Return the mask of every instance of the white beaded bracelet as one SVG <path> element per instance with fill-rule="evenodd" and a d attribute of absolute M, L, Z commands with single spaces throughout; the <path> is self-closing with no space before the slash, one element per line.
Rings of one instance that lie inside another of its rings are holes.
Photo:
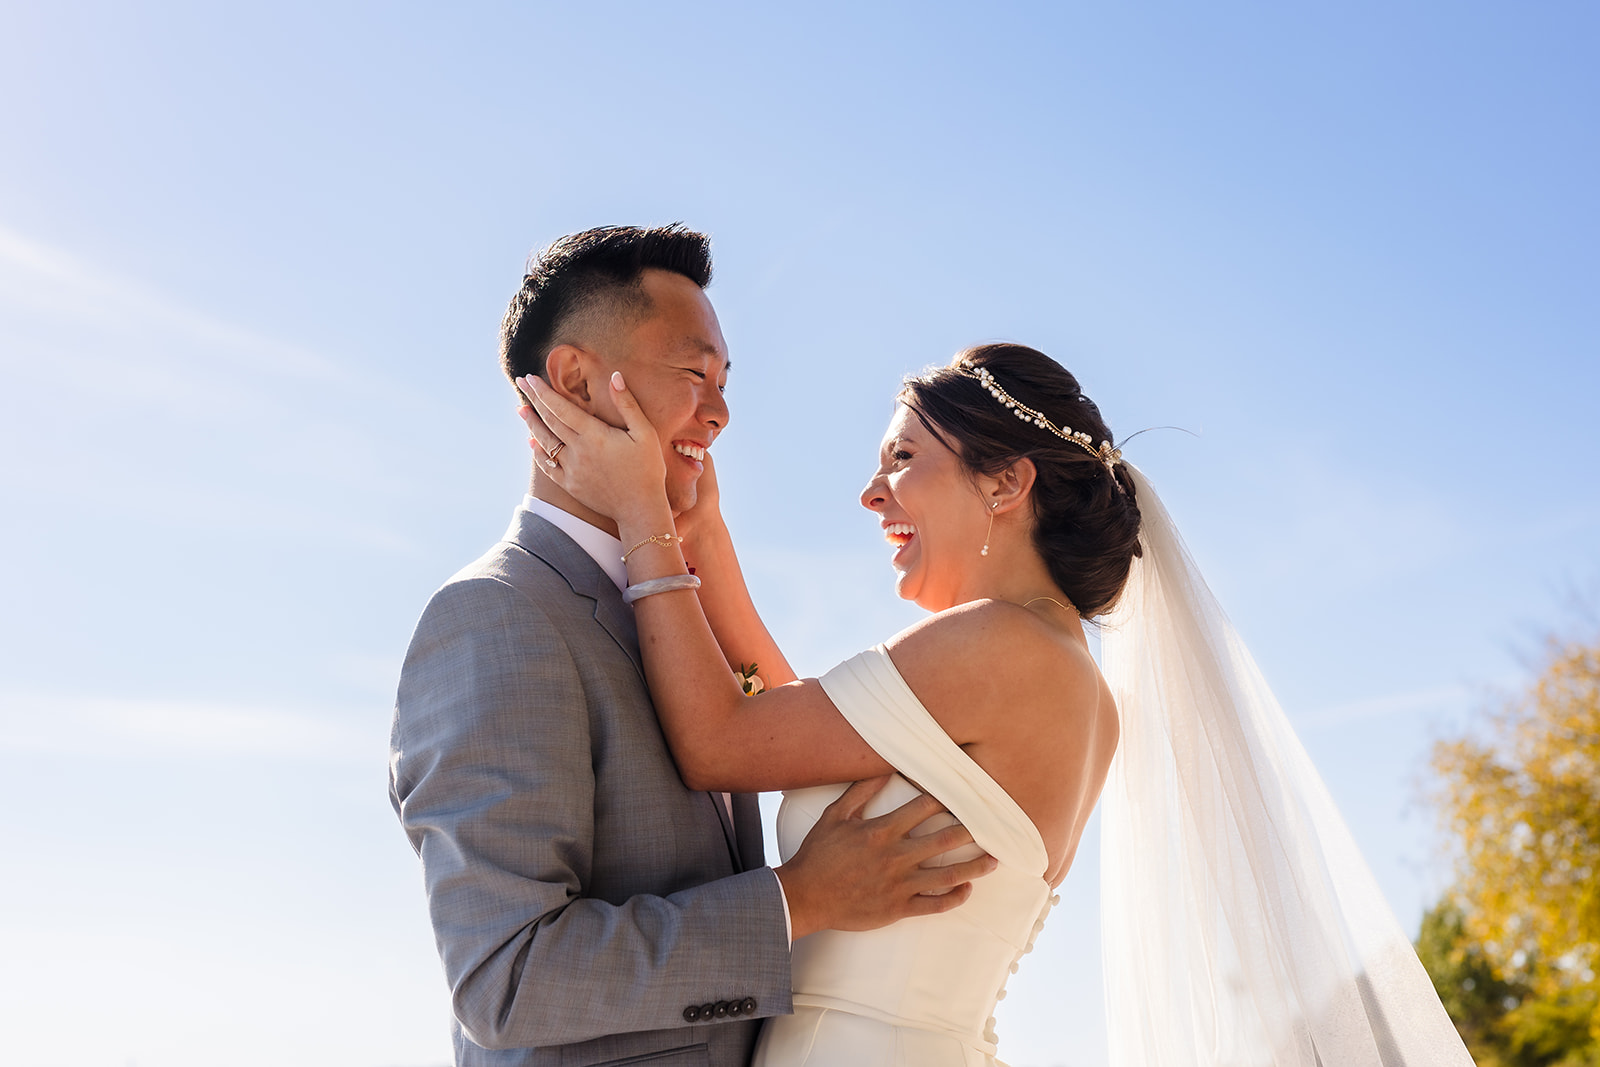
<path fill-rule="evenodd" d="M 623 593 L 623 599 L 626 604 L 632 604 L 641 598 L 660 593 L 682 589 L 698 590 L 702 584 L 701 579 L 695 574 L 677 574 L 648 580 L 628 586 Z"/>

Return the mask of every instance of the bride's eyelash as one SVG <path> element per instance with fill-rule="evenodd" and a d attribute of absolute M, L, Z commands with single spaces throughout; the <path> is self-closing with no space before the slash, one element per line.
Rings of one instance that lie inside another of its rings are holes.
<path fill-rule="evenodd" d="M 912 458 L 912 454 L 904 450 L 896 450 L 890 453 L 892 458 L 898 461 L 904 461 Z"/>

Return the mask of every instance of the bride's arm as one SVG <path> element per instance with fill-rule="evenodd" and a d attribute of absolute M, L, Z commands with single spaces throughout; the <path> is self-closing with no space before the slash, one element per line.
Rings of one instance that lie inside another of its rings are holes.
<path fill-rule="evenodd" d="M 685 534 L 685 556 L 703 583 L 699 593 L 700 606 L 728 665 L 736 671 L 755 666 L 764 686 L 769 689 L 795 681 L 797 677 L 763 622 L 750 596 L 730 535 L 720 513 L 718 484 L 712 458 L 707 454 L 698 489 L 698 499 L 691 512 L 678 517 L 679 532 Z"/>
<path fill-rule="evenodd" d="M 866 744 L 839 712 L 816 679 L 793 680 L 752 697 L 744 696 L 740 683 L 724 661 L 695 590 L 680 590 L 644 597 L 634 602 L 647 678 L 657 713 L 685 784 L 693 788 L 753 792 L 855 780 L 892 771 L 893 767 Z M 629 585 L 687 571 L 679 552 L 652 545 L 646 561 L 636 554 L 628 563 Z M 628 545 L 669 527 L 670 513 L 642 514 L 618 523 Z"/>
<path fill-rule="evenodd" d="M 696 590 L 680 589 L 642 597 L 633 602 L 646 675 L 655 708 L 685 784 L 695 789 L 761 791 L 863 779 L 893 770 L 855 731 L 814 679 L 793 681 L 747 698 L 717 643 Z M 656 435 L 629 392 L 612 388 L 617 408 L 627 422 L 626 431 L 618 431 L 573 405 L 536 378 L 531 385 L 538 414 L 567 444 L 558 465 L 545 464 L 546 474 L 586 505 L 615 518 L 627 556 L 628 585 L 689 573 L 682 553 L 674 537 L 676 527 L 665 493 L 661 451 Z M 736 627 L 746 610 L 774 655 L 778 652 L 744 596 L 725 592 L 711 596 Z M 737 579 L 737 563 L 728 544 L 725 555 L 714 547 L 705 560 L 715 579 Z"/>

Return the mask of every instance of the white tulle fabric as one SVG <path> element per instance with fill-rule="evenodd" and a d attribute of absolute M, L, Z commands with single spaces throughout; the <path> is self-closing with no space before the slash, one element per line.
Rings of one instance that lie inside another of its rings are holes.
<path fill-rule="evenodd" d="M 1121 709 L 1122 737 L 1102 799 L 1102 936 L 1111 1067 L 1401 1067 L 1471 1067 L 1472 1062 L 1307 755 L 1257 667 L 1202 579 L 1148 480 L 1134 469 L 1144 547 L 1121 601 L 1102 630 L 1104 672 Z"/>

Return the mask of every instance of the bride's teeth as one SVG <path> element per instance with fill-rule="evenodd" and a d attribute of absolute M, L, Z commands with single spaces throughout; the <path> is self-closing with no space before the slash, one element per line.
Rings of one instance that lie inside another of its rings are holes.
<path fill-rule="evenodd" d="M 894 522 L 888 524 L 884 527 L 885 537 L 895 544 L 905 544 L 915 533 L 915 526 L 909 523 Z"/>
<path fill-rule="evenodd" d="M 673 447 L 680 454 L 698 461 L 703 461 L 705 456 L 706 449 L 698 446 L 675 443 Z"/>

